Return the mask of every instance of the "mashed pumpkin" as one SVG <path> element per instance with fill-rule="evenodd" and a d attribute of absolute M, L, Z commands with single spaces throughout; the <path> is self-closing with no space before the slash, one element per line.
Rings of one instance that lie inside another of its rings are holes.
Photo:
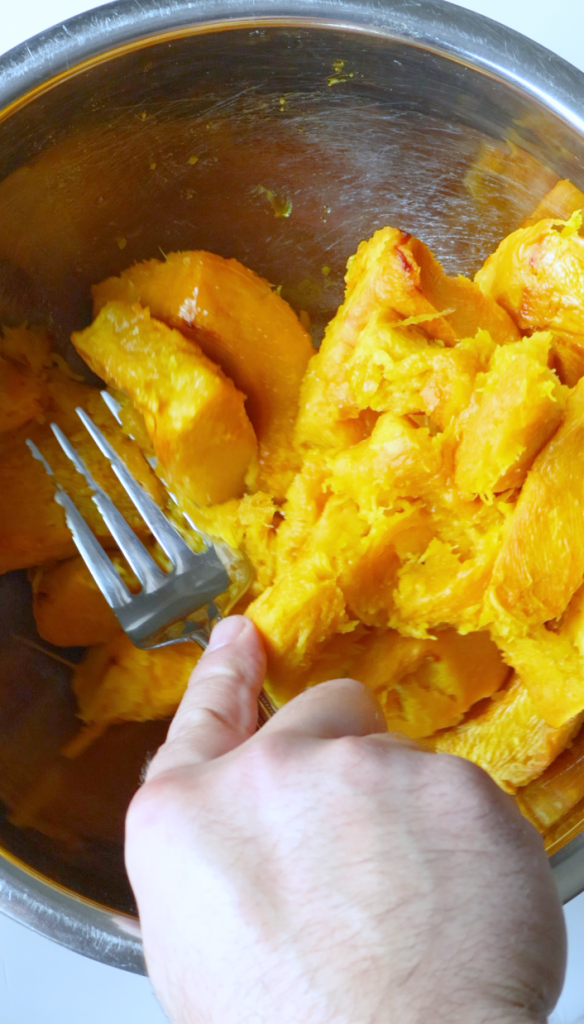
<path fill-rule="evenodd" d="M 504 790 L 521 792 L 519 806 L 543 831 L 584 798 L 584 777 L 569 749 L 584 717 L 584 321 L 582 192 L 563 182 L 540 204 L 541 216 L 507 237 L 473 280 L 448 276 L 424 243 L 392 227 L 381 228 L 348 262 L 346 296 L 316 353 L 300 321 L 268 284 L 234 261 L 201 252 L 179 253 L 138 265 L 94 287 L 95 321 L 71 339 L 80 353 L 123 402 L 122 427 L 110 419 L 95 390 L 71 380 L 52 360 L 49 339 L 29 329 L 6 330 L 0 344 L 0 483 L 11 508 L 0 524 L 1 568 L 33 567 L 34 609 L 41 637 L 56 644 L 92 644 L 72 680 L 88 738 L 116 721 L 165 717 L 174 711 L 198 655 L 193 648 L 139 653 L 127 642 L 74 551 L 49 479 L 27 454 L 26 437 L 51 448 L 49 418 L 84 445 L 71 411 L 79 403 L 95 416 L 120 454 L 162 508 L 168 499 L 147 458 L 155 452 L 161 473 L 198 527 L 245 552 L 254 570 L 253 583 L 237 608 L 254 621 L 268 649 L 267 689 L 276 705 L 332 676 L 354 675 L 377 693 L 389 726 L 432 748 L 464 756 L 484 767 Z M 115 548 L 80 480 L 56 459 L 56 471 L 105 547 Z M 107 464 L 91 451 L 92 470 L 139 532 Z M 550 803 L 549 785 L 559 786 L 558 754 L 566 760 L 571 795 Z M 26 510 L 36 492 L 35 516 Z"/>

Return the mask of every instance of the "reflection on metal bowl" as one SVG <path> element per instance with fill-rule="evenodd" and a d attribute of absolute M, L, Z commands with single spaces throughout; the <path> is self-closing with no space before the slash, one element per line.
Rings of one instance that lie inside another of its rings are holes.
<path fill-rule="evenodd" d="M 344 264 L 361 240 L 386 223 L 396 224 L 426 240 L 449 271 L 473 273 L 503 235 L 518 225 L 560 174 L 584 187 L 584 76 L 547 51 L 494 23 L 442 2 L 343 0 L 266 0 L 255 5 L 252 19 L 243 0 L 123 0 L 74 19 L 4 56 L 0 71 L 0 322 L 18 323 L 27 318 L 56 325 L 65 354 L 70 331 L 90 321 L 89 285 L 139 260 L 182 248 L 204 248 L 239 259 L 275 283 L 296 308 L 308 311 L 316 336 L 341 299 Z M 162 741 L 167 723 L 116 725 L 75 761 L 58 753 L 76 729 L 68 666 L 36 650 L 28 581 L 22 573 L 0 578 L 1 665 L 0 670 L 0 909 L 83 954 L 135 972 L 144 968 L 132 894 L 124 872 L 122 846 L 124 812 L 145 758 Z M 583 840 L 576 838 L 553 858 L 565 899 L 584 888 Z M 569 821 L 570 835 L 557 832 L 556 845 L 578 833 L 584 818 L 575 807 Z M 56 651 L 69 662 L 81 652 Z"/>

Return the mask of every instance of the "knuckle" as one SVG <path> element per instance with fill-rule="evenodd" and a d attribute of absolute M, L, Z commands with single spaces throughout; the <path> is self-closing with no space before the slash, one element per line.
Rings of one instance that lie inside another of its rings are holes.
<path fill-rule="evenodd" d="M 496 785 L 483 769 L 467 759 L 452 755 L 439 753 L 421 766 L 426 774 L 425 784 L 426 794 L 436 811 L 441 815 L 448 814 L 452 821 L 461 825 L 474 823 L 491 817 L 497 806 L 501 804 L 502 794 Z"/>
<path fill-rule="evenodd" d="M 157 829 L 169 810 L 176 802 L 180 786 L 177 779 L 170 773 L 160 775 L 144 783 L 134 795 L 129 805 L 126 817 L 126 827 L 128 832 L 144 834 Z"/>
<path fill-rule="evenodd" d="M 254 761 L 264 769 L 270 773 L 281 771 L 283 767 L 289 760 L 297 746 L 297 738 L 293 733 L 283 729 L 272 731 L 261 731 L 253 747 Z"/>
<path fill-rule="evenodd" d="M 269 800 L 277 793 L 281 794 L 287 786 L 296 784 L 302 768 L 302 760 L 299 756 L 299 744 L 297 735 L 285 730 L 271 731 L 262 732 L 248 745 L 241 748 L 237 759 L 232 761 L 225 769 L 229 774 L 233 786 L 237 787 L 244 777 L 247 795 L 254 793 L 254 799 L 260 801 Z"/>
<path fill-rule="evenodd" d="M 378 783 L 380 771 L 380 761 L 375 748 L 368 741 L 366 737 L 356 736 L 346 736 L 335 740 L 332 749 L 333 766 L 336 776 L 351 786 L 357 786 L 364 789 Z"/>

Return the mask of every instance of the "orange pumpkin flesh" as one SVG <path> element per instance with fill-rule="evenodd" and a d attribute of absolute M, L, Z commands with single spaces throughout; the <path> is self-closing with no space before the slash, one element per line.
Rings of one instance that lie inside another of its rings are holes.
<path fill-rule="evenodd" d="M 282 497 L 297 465 L 291 447 L 292 432 L 297 413 L 300 384 L 310 358 L 314 351 L 308 334 L 292 310 L 267 282 L 235 260 L 202 251 L 169 254 L 164 262 L 152 260 L 131 267 L 117 278 L 110 278 L 93 288 L 95 313 L 112 300 L 140 304 L 149 308 L 151 315 L 179 329 L 195 342 L 210 359 L 217 363 L 246 397 L 246 409 L 259 441 L 259 467 L 258 486 Z"/>
<path fill-rule="evenodd" d="M 582 716 L 557 729 L 549 725 L 538 715 L 528 692 L 519 677 L 515 677 L 509 685 L 478 708 L 476 713 L 470 712 L 468 720 L 437 735 L 426 742 L 432 749 L 464 757 L 479 765 L 504 789 L 512 793 L 540 775 L 564 749 L 577 731 Z"/>
<path fill-rule="evenodd" d="M 509 529 L 496 561 L 488 594 L 493 617 L 502 616 L 511 623 L 510 630 L 537 626 L 562 614 L 572 596 L 581 583 L 584 572 L 584 533 L 582 529 L 584 510 L 584 492 L 582 488 L 582 472 L 584 468 L 584 380 L 576 386 L 568 397 L 565 417 L 560 427 L 535 460 L 525 482 L 509 524 Z"/>
<path fill-rule="evenodd" d="M 388 323 L 397 325 L 415 317 L 422 332 L 429 340 L 451 345 L 481 328 L 489 330 L 496 342 L 519 337 L 514 323 L 489 296 L 480 296 L 475 285 L 468 280 L 448 278 L 427 248 L 399 230 L 390 227 L 379 230 L 368 242 L 362 242 L 356 254 L 349 262 L 346 278 L 347 287 L 344 302 L 327 328 L 320 350 L 312 360 L 302 386 L 299 416 L 296 427 L 297 443 L 302 447 L 345 447 L 367 437 L 367 426 L 346 373 L 346 364 L 373 316 L 383 316 Z"/>
<path fill-rule="evenodd" d="M 34 458 L 26 444 L 27 437 L 36 444 L 53 470 L 57 481 L 70 495 L 93 532 L 104 546 L 113 547 L 113 541 L 92 499 L 92 491 L 65 455 L 50 428 L 49 422 L 56 422 L 79 452 L 93 477 L 107 492 L 135 531 L 143 537 L 148 533 L 144 523 L 105 459 L 89 436 L 75 412 L 77 406 L 83 407 L 96 422 L 136 478 L 157 501 L 164 502 L 163 488 L 140 452 L 123 433 L 107 409 L 96 389 L 76 382 L 57 371 L 50 371 L 43 382 L 44 396 L 41 423 L 31 420 L 16 430 L 0 435 L 0 490 L 3 506 L 0 516 L 0 572 L 37 565 L 55 559 L 68 558 L 76 553 L 63 510 L 54 500 L 55 487 L 41 463 Z"/>
<path fill-rule="evenodd" d="M 495 253 L 488 258 L 474 279 L 484 295 L 493 299 L 505 309 L 522 332 L 548 330 L 553 331 L 555 360 L 561 379 L 572 388 L 584 374 L 584 240 L 578 232 L 583 220 L 577 210 L 568 223 L 553 219 L 540 220 L 516 231 L 503 240 Z"/>
<path fill-rule="evenodd" d="M 227 377 L 204 356 L 200 349 L 178 332 L 155 320 L 140 306 L 112 302 L 103 307 L 91 327 L 72 335 L 73 343 L 95 372 L 128 396 L 144 418 L 162 474 L 171 490 L 188 505 L 219 503 L 242 494 L 245 476 L 256 451 L 255 437 L 244 409 L 244 398 Z"/>
<path fill-rule="evenodd" d="M 121 628 L 113 612 L 105 600 L 81 557 L 75 557 L 37 571 L 32 579 L 33 599 L 33 610 L 38 633 L 41 638 L 57 646 L 89 646 L 106 642 L 120 632 Z"/>
<path fill-rule="evenodd" d="M 93 368 L 124 394 L 124 424 L 146 450 L 151 440 L 163 474 L 201 528 L 244 550 L 256 571 L 246 610 L 267 643 L 269 690 L 277 704 L 330 677 L 350 674 L 371 687 L 380 699 L 388 725 L 436 749 L 468 757 L 484 767 L 504 790 L 521 792 L 520 806 L 542 829 L 557 823 L 583 797 L 576 748 L 554 761 L 576 735 L 584 714 L 584 555 L 580 485 L 584 455 L 584 391 L 579 384 L 579 269 L 582 256 L 577 214 L 565 227 L 549 218 L 573 216 L 582 193 L 560 181 L 538 207 L 544 223 L 532 220 L 504 241 L 475 279 L 449 278 L 424 244 L 393 228 L 381 229 L 349 263 L 346 297 L 309 366 L 310 346 L 294 315 L 263 281 L 233 261 L 194 251 L 139 265 L 95 287 L 96 321 L 74 340 Z M 133 651 L 99 607 L 77 558 L 37 573 L 36 608 L 40 632 L 57 643 L 88 635 L 108 642 L 90 650 L 74 681 L 82 717 L 88 729 L 68 753 L 77 754 L 108 722 L 170 714 L 182 694 L 194 655 L 187 652 L 180 666 L 163 657 Z M 15 379 L 7 391 L 26 430 L 49 444 L 33 401 L 58 407 L 65 429 L 73 430 L 73 381 L 63 387 L 60 403 L 49 397 L 55 381 L 45 367 L 38 401 Z M 35 548 L 31 521 L 19 565 L 65 557 L 65 530 L 40 530 Z M 227 378 L 242 390 L 259 443 L 259 469 L 253 465 L 253 443 L 240 396 Z M 18 464 L 23 427 L 0 440 Z M 221 442 L 222 461 L 212 439 L 225 428 L 238 443 Z M 24 378 L 31 368 L 0 350 Z M 79 608 L 66 630 L 64 621 L 74 600 Z M 198 438 L 203 469 L 191 461 Z M 186 384 L 205 379 L 194 399 Z M 291 430 L 301 392 L 294 451 Z M 548 795 L 551 783 L 558 787 L 554 811 Z M 133 446 L 118 430 L 115 444 Z"/>

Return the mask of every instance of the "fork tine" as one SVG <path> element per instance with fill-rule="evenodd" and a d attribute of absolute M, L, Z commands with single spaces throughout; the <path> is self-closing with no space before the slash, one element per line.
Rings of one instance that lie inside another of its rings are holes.
<path fill-rule="evenodd" d="M 51 428 L 61 447 L 76 469 L 85 479 L 94 492 L 93 499 L 118 546 L 147 592 L 153 591 L 164 580 L 165 575 L 152 558 L 107 494 L 96 482 L 82 459 L 57 424 L 51 422 Z"/>
<path fill-rule="evenodd" d="M 158 506 L 131 474 L 122 460 L 93 421 L 81 407 L 77 407 L 76 412 L 102 453 L 110 462 L 115 473 L 144 520 L 176 568 L 180 571 L 192 566 L 195 555 L 168 521 Z"/>
<path fill-rule="evenodd" d="M 108 408 L 120 426 L 123 425 L 120 413 L 122 408 L 119 402 L 105 389 L 100 391 L 100 395 Z"/>
<path fill-rule="evenodd" d="M 103 389 L 100 394 L 104 402 L 120 426 L 123 427 L 123 422 L 121 416 L 122 406 L 118 400 L 111 394 L 107 390 Z M 147 456 L 144 452 L 144 457 L 152 469 L 156 470 L 157 462 L 157 458 L 154 456 Z M 127 434 L 131 439 L 135 440 L 134 436 L 131 434 Z"/>
<path fill-rule="evenodd" d="M 104 597 L 112 609 L 118 609 L 128 604 L 131 600 L 131 595 L 109 558 L 98 542 L 67 492 L 55 481 L 56 490 L 55 499 L 64 509 L 67 523 L 76 546 Z M 28 439 L 26 442 L 33 456 L 41 462 L 49 475 L 55 477 L 52 469 L 35 444 Z"/>

